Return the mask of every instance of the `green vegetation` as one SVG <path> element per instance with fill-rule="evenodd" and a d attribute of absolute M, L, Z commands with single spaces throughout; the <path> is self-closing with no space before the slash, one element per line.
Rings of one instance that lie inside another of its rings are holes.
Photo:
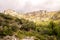
<path fill-rule="evenodd" d="M 21 19 L 8 15 L 6 15 L 2 13 L 0 13 L 0 36 L 4 37 L 5 36 L 9 35 L 10 36 L 15 35 L 20 38 L 25 38 L 23 37 L 31 36 L 29 37 L 34 36 L 35 38 L 35 40 L 60 40 L 59 37 L 60 39 L 60 21 L 54 20 L 56 21 L 53 20 L 45 22 L 42 22 L 43 24 L 36 25 L 34 22 L 23 19 Z M 48 24 L 45 24 L 46 23 Z"/>

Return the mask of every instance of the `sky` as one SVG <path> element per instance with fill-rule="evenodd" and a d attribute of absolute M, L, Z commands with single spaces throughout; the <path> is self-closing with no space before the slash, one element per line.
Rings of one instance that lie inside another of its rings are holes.
<path fill-rule="evenodd" d="M 0 0 L 0 11 L 2 11 L 7 9 L 11 9 L 17 11 L 18 11 L 21 12 L 19 11 L 24 12 L 35 11 L 40 10 L 44 10 L 53 11 L 60 10 L 60 0 Z"/>

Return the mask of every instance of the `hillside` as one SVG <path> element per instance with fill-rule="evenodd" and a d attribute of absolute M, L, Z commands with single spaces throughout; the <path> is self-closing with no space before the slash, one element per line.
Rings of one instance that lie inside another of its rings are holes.
<path fill-rule="evenodd" d="M 35 11 L 34 12 L 22 13 L 14 12 L 16 11 L 9 9 L 11 10 L 5 10 L 4 13 L 7 14 L 18 17 L 19 18 L 23 18 L 27 20 L 35 22 L 44 21 L 54 20 L 55 19 L 56 20 L 60 19 L 60 11 L 53 11 L 49 12 L 45 10 Z M 58 18 L 59 19 L 57 19 L 57 18 Z"/>
<path fill-rule="evenodd" d="M 41 13 L 39 12 L 37 13 L 37 12 L 34 13 L 33 11 L 32 13 L 26 13 L 26 14 L 22 14 L 22 16 L 18 16 L 21 15 L 21 14 L 18 15 L 15 11 L 12 11 L 12 14 L 11 11 L 8 11 L 9 13 L 6 12 L 0 13 L 0 40 L 8 40 L 9 39 L 9 40 L 15 40 L 16 39 L 16 40 L 60 40 L 60 31 L 59 30 L 60 30 L 60 12 L 45 12 L 45 13 L 43 12 L 43 13 Z M 37 20 L 39 23 L 35 23 L 34 20 L 36 21 Z M 46 20 L 47 17 L 49 20 L 48 21 L 43 21 Z M 32 22 L 31 17 L 32 17 L 32 19 L 34 19 Z M 17 14 L 17 16 L 15 15 L 14 14 L 16 13 Z M 42 21 L 41 19 L 45 19 Z M 38 17 L 38 19 L 35 19 L 36 18 Z M 41 21 L 38 21 L 38 20 L 41 20 Z M 23 16 L 23 15 L 25 15 Z M 11 14 L 11 15 L 10 15 Z M 39 19 L 40 18 L 40 19 Z M 27 20 L 26 20 L 27 19 Z M 30 20 L 29 19 L 30 19 Z"/>

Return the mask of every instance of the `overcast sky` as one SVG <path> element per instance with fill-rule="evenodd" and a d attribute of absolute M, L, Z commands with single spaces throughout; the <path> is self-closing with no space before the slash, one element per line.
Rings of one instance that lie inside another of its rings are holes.
<path fill-rule="evenodd" d="M 46 10 L 50 10 L 51 11 L 56 10 L 60 10 L 60 0 L 0 0 L 0 11 L 2 11 L 6 9 L 12 9 L 18 11 L 28 12 L 29 11 L 42 10 L 40 9 Z"/>

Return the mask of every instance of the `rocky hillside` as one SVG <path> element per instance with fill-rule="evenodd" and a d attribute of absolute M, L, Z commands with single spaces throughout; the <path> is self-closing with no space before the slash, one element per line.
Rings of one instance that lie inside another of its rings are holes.
<path fill-rule="evenodd" d="M 26 13 L 26 14 L 22 14 L 22 16 L 20 16 L 20 14 L 18 15 L 15 11 L 11 11 L 10 10 L 6 12 L 5 10 L 3 13 L 0 13 L 0 40 L 60 40 L 60 20 L 59 19 L 60 19 L 60 12 L 46 12 L 44 13 L 44 12 L 42 13 L 39 12 L 38 13 L 36 12 L 35 14 L 33 11 L 32 13 Z M 34 21 L 30 20 L 31 18 L 36 21 L 37 20 L 39 23 L 36 24 Z M 41 20 L 41 21 L 39 21 L 37 19 L 35 19 L 36 17 L 39 17 L 38 19 Z M 49 18 L 49 20 L 48 21 L 43 21 L 46 20 L 46 18 Z M 44 20 L 42 21 L 41 19 L 43 18 L 45 18 Z M 26 20 L 26 19 L 28 19 Z M 45 13 L 46 13 L 46 14 Z M 15 15 L 14 14 L 15 14 Z M 24 16 L 23 15 L 24 15 Z M 34 19 L 33 18 L 34 18 Z M 39 18 L 40 18 L 40 19 Z M 42 22 L 41 21 L 42 21 Z M 39 24 L 40 23 L 40 24 Z"/>
<path fill-rule="evenodd" d="M 47 21 L 53 19 L 55 20 L 60 19 L 60 11 L 53 11 L 49 12 L 45 10 L 36 11 L 32 12 L 24 13 L 18 13 L 13 10 L 12 10 L 8 9 L 10 10 L 5 10 L 4 13 L 7 14 L 20 18 L 22 18 L 26 19 L 30 21 L 36 22 L 43 21 Z"/>

